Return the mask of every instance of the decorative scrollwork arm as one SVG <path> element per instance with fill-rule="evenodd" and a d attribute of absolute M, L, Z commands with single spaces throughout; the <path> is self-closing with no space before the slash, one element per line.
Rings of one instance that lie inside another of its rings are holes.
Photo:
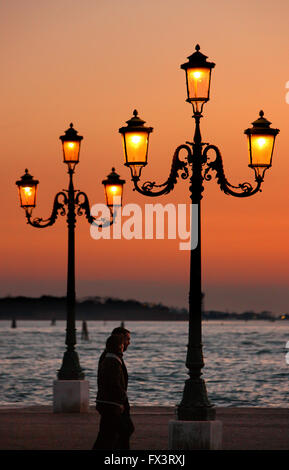
<path fill-rule="evenodd" d="M 51 215 L 48 219 L 38 218 L 31 219 L 32 215 L 27 209 L 26 212 L 27 223 L 33 226 L 34 227 L 40 228 L 44 228 L 50 226 L 54 224 L 58 216 L 58 212 L 62 216 L 66 215 L 65 206 L 68 202 L 68 198 L 64 192 L 60 192 L 56 194 Z M 64 199 L 63 200 L 62 203 L 59 199 L 60 197 Z"/>
<path fill-rule="evenodd" d="M 220 151 L 216 146 L 212 145 L 208 145 L 204 150 L 203 155 L 204 162 L 206 162 L 207 166 L 204 172 L 204 179 L 208 181 L 213 177 L 208 173 L 212 170 L 216 172 L 217 183 L 218 183 L 221 189 L 225 194 L 229 194 L 236 197 L 247 197 L 251 196 L 260 190 L 263 179 L 260 175 L 255 174 L 256 185 L 255 188 L 248 182 L 242 183 L 236 186 L 231 185 L 228 181 L 225 176 L 223 165 L 222 157 Z M 213 161 L 208 161 L 207 153 L 211 150 L 215 151 L 216 159 Z"/>
<path fill-rule="evenodd" d="M 189 175 L 187 166 L 187 162 L 180 160 L 179 156 L 180 150 L 187 150 L 187 157 L 188 161 L 192 156 L 191 148 L 187 145 L 180 145 L 175 151 L 173 156 L 170 174 L 168 178 L 165 183 L 159 185 L 154 182 L 146 181 L 140 188 L 138 185 L 139 177 L 133 177 L 134 186 L 137 191 L 142 194 L 147 196 L 154 197 L 166 194 L 173 190 L 179 176 L 179 171 L 182 170 L 181 179 L 187 179 Z M 154 192 L 154 188 L 164 188 Z"/>
<path fill-rule="evenodd" d="M 87 219 L 90 224 L 93 224 L 100 228 L 108 227 L 114 223 L 116 215 L 116 210 L 112 211 L 110 207 L 110 219 L 101 218 L 97 219 L 97 218 L 91 215 L 91 211 L 89 201 L 87 196 L 84 192 L 80 191 L 79 191 L 76 196 L 75 201 L 76 205 L 78 206 L 77 213 L 80 217 L 84 212 Z M 82 197 L 82 201 L 81 203 L 81 199 Z"/>

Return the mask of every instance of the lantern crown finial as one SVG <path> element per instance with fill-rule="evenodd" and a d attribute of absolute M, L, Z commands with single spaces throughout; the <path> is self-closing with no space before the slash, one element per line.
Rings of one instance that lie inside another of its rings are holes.
<path fill-rule="evenodd" d="M 102 181 L 102 184 L 107 185 L 123 185 L 125 184 L 125 180 L 121 179 L 120 178 L 119 174 L 117 174 L 114 167 L 112 167 L 112 172 L 109 174 L 108 174 L 106 179 Z"/>
<path fill-rule="evenodd" d="M 21 176 L 20 180 L 15 183 L 19 186 L 32 183 L 37 183 L 38 185 L 38 181 L 33 179 L 33 177 L 30 173 L 29 175 L 29 170 L 26 168 L 23 176 Z"/>
<path fill-rule="evenodd" d="M 215 63 L 211 62 L 207 62 L 207 56 L 200 52 L 200 45 L 196 44 L 194 53 L 187 57 L 189 61 L 186 63 L 181 65 L 181 68 L 185 70 L 192 67 L 203 67 L 211 69 L 215 67 Z"/>
<path fill-rule="evenodd" d="M 264 111 L 262 110 L 260 110 L 258 119 L 252 122 L 254 128 L 260 128 L 269 129 L 270 127 L 271 122 L 267 120 L 264 116 Z"/>
<path fill-rule="evenodd" d="M 145 121 L 139 117 L 138 112 L 135 108 L 133 112 L 133 117 L 127 121 L 126 120 L 127 126 L 120 129 L 119 130 L 120 133 L 123 133 L 127 131 L 139 131 L 152 132 L 153 129 L 150 127 L 145 127 L 144 125 L 146 121 Z"/>
<path fill-rule="evenodd" d="M 133 112 L 133 117 L 127 121 L 128 126 L 141 126 L 146 122 L 138 116 L 138 112 L 135 108 Z"/>
<path fill-rule="evenodd" d="M 65 134 L 59 137 L 62 142 L 69 141 L 81 141 L 83 138 L 83 136 L 78 135 L 78 131 L 75 130 L 73 126 L 73 123 L 71 122 L 68 129 L 65 132 Z"/>
<path fill-rule="evenodd" d="M 195 64 L 199 66 L 206 64 L 206 59 L 209 57 L 200 52 L 200 47 L 198 44 L 195 48 L 195 52 L 192 55 L 188 56 L 188 58 L 191 66 Z"/>
<path fill-rule="evenodd" d="M 279 129 L 270 128 L 271 122 L 264 117 L 264 111 L 260 110 L 258 119 L 252 122 L 252 127 L 245 130 L 244 133 L 248 135 L 251 134 L 261 134 L 276 135 L 279 133 Z"/>

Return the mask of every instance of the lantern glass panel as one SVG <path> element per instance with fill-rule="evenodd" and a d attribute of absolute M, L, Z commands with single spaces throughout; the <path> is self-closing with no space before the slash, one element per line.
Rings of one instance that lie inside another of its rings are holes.
<path fill-rule="evenodd" d="M 35 185 L 26 185 L 24 186 L 19 186 L 19 191 L 21 207 L 35 207 L 36 203 L 36 192 L 37 186 Z"/>
<path fill-rule="evenodd" d="M 63 144 L 63 150 L 64 162 L 67 163 L 78 163 L 79 161 L 80 141 L 64 141 Z"/>
<path fill-rule="evenodd" d="M 258 134 L 251 134 L 249 137 L 249 153 L 250 163 L 254 168 L 259 166 L 263 167 L 267 166 L 267 167 L 271 166 L 272 155 L 275 137 L 274 135 Z"/>
<path fill-rule="evenodd" d="M 193 67 L 195 68 L 187 68 L 187 74 L 188 98 L 190 100 L 203 102 L 209 99 L 210 78 L 211 72 L 211 68 L 199 68 Z"/>
<path fill-rule="evenodd" d="M 105 187 L 106 202 L 108 207 L 112 207 L 113 205 L 117 206 L 121 206 L 122 199 L 123 185 L 121 184 L 106 184 Z"/>
<path fill-rule="evenodd" d="M 148 138 L 148 132 L 135 131 L 133 132 L 126 132 L 123 136 L 123 142 L 125 158 L 125 161 L 128 165 L 137 163 L 144 166 L 147 162 Z"/>

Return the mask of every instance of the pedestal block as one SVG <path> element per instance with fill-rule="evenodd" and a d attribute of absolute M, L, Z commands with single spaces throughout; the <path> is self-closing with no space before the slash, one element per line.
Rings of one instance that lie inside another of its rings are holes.
<path fill-rule="evenodd" d="M 178 450 L 220 450 L 222 447 L 222 421 L 174 421 L 169 421 L 169 449 Z"/>
<path fill-rule="evenodd" d="M 89 382 L 86 380 L 55 380 L 53 383 L 53 413 L 70 413 L 77 412 L 75 413 L 85 412 L 89 412 Z"/>

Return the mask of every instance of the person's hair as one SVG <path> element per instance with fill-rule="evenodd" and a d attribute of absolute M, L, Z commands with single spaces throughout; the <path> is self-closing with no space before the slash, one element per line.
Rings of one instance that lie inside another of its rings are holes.
<path fill-rule="evenodd" d="M 117 327 L 112 331 L 111 335 L 122 335 L 127 336 L 125 335 L 130 334 L 130 331 L 123 327 Z"/>
<path fill-rule="evenodd" d="M 111 335 L 106 341 L 106 350 L 107 352 L 116 354 L 120 352 L 120 345 L 123 344 L 123 336 L 121 335 Z"/>

